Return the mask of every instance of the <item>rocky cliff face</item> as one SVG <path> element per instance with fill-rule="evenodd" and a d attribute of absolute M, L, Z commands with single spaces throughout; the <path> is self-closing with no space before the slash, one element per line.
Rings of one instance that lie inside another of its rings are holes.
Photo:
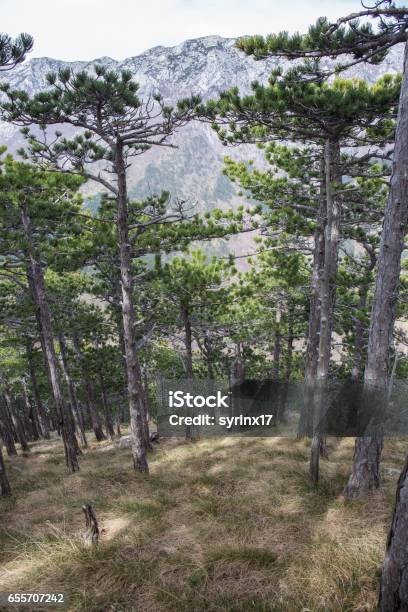
<path fill-rule="evenodd" d="M 92 68 L 93 64 L 103 64 L 113 69 L 129 69 L 140 86 L 141 96 L 158 91 L 170 102 L 192 94 L 199 94 L 205 99 L 217 96 L 219 92 L 237 85 L 242 92 L 248 92 L 253 80 L 266 81 L 271 70 L 278 63 L 274 58 L 256 62 L 235 49 L 234 39 L 226 39 L 216 35 L 186 41 L 174 47 L 155 47 L 139 55 L 120 62 L 104 56 L 91 62 L 63 62 L 49 58 L 39 58 L 28 60 L 11 72 L 1 75 L 15 88 L 19 88 L 35 93 L 47 87 L 46 74 L 68 66 L 74 71 Z M 225 150 L 219 142 L 215 133 L 207 126 L 192 123 L 175 136 L 176 149 L 156 148 L 137 158 L 132 167 L 130 179 L 132 195 L 138 197 L 165 189 L 171 192 L 174 197 L 188 198 L 202 210 L 228 203 L 234 204 L 234 188 L 221 173 L 223 156 L 227 153 L 234 157 L 244 158 L 259 157 L 259 153 L 254 147 L 242 147 Z M 372 82 L 385 73 L 395 73 L 400 69 L 402 61 L 402 49 L 394 48 L 385 62 L 377 67 L 364 65 L 351 69 L 348 76 L 359 76 Z M 13 151 L 22 144 L 18 128 L 0 122 L 0 144 L 5 144 Z M 95 193 L 95 186 L 88 185 L 88 194 Z"/>

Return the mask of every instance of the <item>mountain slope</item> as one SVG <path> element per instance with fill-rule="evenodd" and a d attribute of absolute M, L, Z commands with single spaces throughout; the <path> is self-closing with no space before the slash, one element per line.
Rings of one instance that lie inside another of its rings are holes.
<path fill-rule="evenodd" d="M 266 81 L 270 72 L 279 62 L 274 59 L 256 61 L 237 50 L 234 45 L 235 40 L 214 36 L 190 40 L 173 47 L 155 47 L 137 56 L 119 62 L 105 56 L 91 62 L 63 62 L 49 58 L 35 58 L 27 61 L 2 77 L 10 82 L 12 86 L 34 93 L 47 87 L 46 74 L 68 66 L 75 72 L 101 64 L 113 69 L 129 69 L 140 86 L 140 95 L 145 96 L 159 90 L 168 102 L 173 103 L 178 99 L 193 94 L 199 94 L 205 99 L 217 96 L 221 91 L 236 85 L 243 92 L 249 92 L 251 82 L 255 80 Z M 176 135 L 173 142 L 177 145 L 177 149 L 156 148 L 137 158 L 131 170 L 129 183 L 132 195 L 136 197 L 166 189 L 175 197 L 187 198 L 196 203 L 199 210 L 234 202 L 234 189 L 221 174 L 223 155 L 228 154 L 240 158 L 259 157 L 259 153 L 253 146 L 224 149 L 210 127 L 195 123 L 189 125 Z M 349 76 L 359 76 L 373 82 L 381 75 L 388 72 L 395 73 L 400 69 L 402 58 L 402 48 L 394 48 L 385 62 L 379 66 L 358 66 L 349 71 Z M 22 143 L 18 128 L 0 122 L 0 144 L 6 144 L 12 152 Z M 86 189 L 88 194 L 95 193 L 99 189 L 89 184 Z"/>

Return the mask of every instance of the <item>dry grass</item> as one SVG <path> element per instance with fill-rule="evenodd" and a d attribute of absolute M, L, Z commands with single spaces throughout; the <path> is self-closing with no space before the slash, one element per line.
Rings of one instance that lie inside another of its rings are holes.
<path fill-rule="evenodd" d="M 0 590 L 40 591 L 65 591 L 69 595 L 71 611 L 230 611 L 364 611 L 375 609 L 377 585 L 397 477 L 385 477 L 383 488 L 364 501 L 347 504 L 340 498 L 352 457 L 352 440 L 331 440 L 329 461 L 323 461 L 321 486 L 314 490 L 308 483 L 308 449 L 306 441 L 279 439 L 249 439 L 225 438 L 192 444 L 164 442 L 152 456 L 150 477 L 133 473 L 128 450 L 115 448 L 109 443 L 96 444 L 84 455 L 79 474 L 66 475 L 61 446 L 58 440 L 34 444 L 30 457 L 19 456 L 7 462 L 14 493 L 12 499 L 0 501 Z M 91 501 L 103 530 L 100 544 L 94 551 L 83 547 L 81 535 L 83 528 L 82 503 Z M 383 463 L 390 468 L 402 466 L 405 442 L 387 442 Z"/>

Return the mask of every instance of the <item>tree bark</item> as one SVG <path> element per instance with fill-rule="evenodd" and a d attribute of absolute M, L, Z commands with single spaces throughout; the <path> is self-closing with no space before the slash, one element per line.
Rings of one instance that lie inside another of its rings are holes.
<path fill-rule="evenodd" d="M 364 376 L 364 386 L 363 395 L 370 396 L 374 394 L 386 403 L 388 394 L 390 351 L 396 314 L 396 304 L 399 288 L 401 264 L 401 256 L 403 251 L 408 220 L 408 41 L 405 46 L 404 65 L 399 104 L 389 193 L 385 211 L 378 258 L 378 264 L 369 333 L 367 360 Z M 347 499 L 359 497 L 369 490 L 379 487 L 380 481 L 380 464 L 383 441 L 381 433 L 376 436 L 366 436 L 356 440 L 353 469 L 344 492 Z"/>
<path fill-rule="evenodd" d="M 41 346 L 41 350 L 49 388 L 50 392 L 50 397 L 53 403 L 53 412 L 51 410 L 47 421 L 49 429 L 56 430 L 55 422 L 58 422 L 58 417 L 56 420 L 56 407 L 54 402 L 51 378 L 47 359 L 46 350 L 41 321 L 41 315 L 36 294 L 36 288 L 32 274 L 31 267 L 27 265 L 27 269 L 26 273 L 31 296 L 33 302 L 39 339 Z M 30 260 L 28 249 L 26 249 L 26 258 L 28 262 Z"/>
<path fill-rule="evenodd" d="M 366 341 L 368 334 L 368 327 L 362 319 L 358 317 L 355 323 L 355 328 L 354 351 L 351 379 L 356 383 L 362 379 L 364 372 L 364 366 L 366 358 Z M 365 267 L 364 273 L 365 279 L 359 288 L 359 297 L 358 308 L 361 314 L 367 310 L 368 296 L 370 287 L 370 283 L 369 279 L 371 274 L 375 268 L 377 260 L 376 254 L 374 248 L 366 242 L 363 245 L 370 259 Z"/>
<path fill-rule="evenodd" d="M 92 427 L 97 441 L 102 441 L 107 439 L 103 431 L 101 419 L 95 404 L 96 400 L 94 385 L 91 379 L 85 374 L 83 379 L 86 395 L 86 402 Z M 79 363 L 83 364 L 84 361 L 81 349 L 79 338 L 74 334 L 72 341 L 74 350 Z"/>
<path fill-rule="evenodd" d="M 21 206 L 21 217 L 25 235 L 29 260 L 29 264 L 35 291 L 32 299 L 36 302 L 41 320 L 41 326 L 43 337 L 46 356 L 53 396 L 62 432 L 67 467 L 73 472 L 79 471 L 79 465 L 77 455 L 78 446 L 73 429 L 69 412 L 65 404 L 60 380 L 52 330 L 51 317 L 46 294 L 44 278 L 42 267 L 34 245 L 33 232 L 30 218 L 28 212 L 27 205 L 24 201 Z"/>
<path fill-rule="evenodd" d="M 7 475 L 3 456 L 2 452 L 1 443 L 0 446 L 0 486 L 1 496 L 7 496 L 11 495 L 11 489 L 9 481 Z"/>
<path fill-rule="evenodd" d="M 17 455 L 17 451 L 15 445 L 12 429 L 12 425 L 10 421 L 6 404 L 4 398 L 0 395 L 0 435 L 5 445 L 7 452 L 9 456 Z"/>
<path fill-rule="evenodd" d="M 119 241 L 120 265 L 122 296 L 122 310 L 128 390 L 128 396 L 132 437 L 132 451 L 134 468 L 142 472 L 148 472 L 148 467 L 143 422 L 144 415 L 143 390 L 141 375 L 141 370 L 137 354 L 136 329 L 136 320 L 133 299 L 133 281 L 131 269 L 131 252 L 128 223 L 128 200 L 127 191 L 126 168 L 122 142 L 116 142 L 114 166 L 117 176 L 117 186 L 118 190 L 117 203 L 118 209 L 117 213 Z"/>
<path fill-rule="evenodd" d="M 325 164 L 323 158 L 322 163 L 321 172 L 323 177 L 320 186 L 319 207 L 317 221 L 317 226 L 314 235 L 314 242 L 310 304 L 308 332 L 307 338 L 305 366 L 305 381 L 314 384 L 317 374 L 318 355 L 319 347 L 320 315 L 320 276 L 324 266 L 325 256 L 325 232 L 327 217 L 326 184 L 324 180 L 325 172 Z"/>
<path fill-rule="evenodd" d="M 95 389 L 93 384 L 88 378 L 85 382 L 86 395 L 92 427 L 97 441 L 103 441 L 107 439 L 103 431 L 101 418 L 96 406 L 96 400 Z"/>
<path fill-rule="evenodd" d="M 326 144 L 324 153 L 325 163 L 326 222 L 324 237 L 324 258 L 323 267 L 319 276 L 319 296 L 320 318 L 318 355 L 317 371 L 316 406 L 318 418 L 324 408 L 324 387 L 328 380 L 331 352 L 331 343 L 333 323 L 333 316 L 336 292 L 336 282 L 341 223 L 341 205 L 339 196 L 335 192 L 333 185 L 341 182 L 340 157 L 340 145 L 338 140 L 334 138 L 329 138 Z M 317 484 L 319 479 L 319 456 L 326 456 L 326 448 L 324 436 L 316 435 L 313 439 L 311 448 L 310 469 L 310 478 L 313 484 Z"/>
<path fill-rule="evenodd" d="M 379 612 L 400 612 L 408 610 L 408 566 L 407 562 L 408 540 L 408 456 L 407 456 L 404 467 L 399 478 L 396 494 L 396 498 L 391 525 L 387 541 L 385 557 L 380 584 L 379 603 Z"/>
<path fill-rule="evenodd" d="M 149 422 L 150 414 L 149 397 L 147 375 L 145 371 L 142 373 L 143 377 L 143 386 L 144 416 L 143 421 L 144 429 L 144 433 L 146 448 L 150 450 L 154 450 L 150 437 L 150 433 Z"/>
<path fill-rule="evenodd" d="M 27 357 L 31 382 L 32 389 L 36 406 L 41 434 L 44 438 L 49 439 L 50 437 L 50 431 L 48 417 L 46 413 L 45 408 L 43 404 L 39 390 L 33 357 L 32 352 L 32 348 L 29 340 L 27 343 Z"/>
<path fill-rule="evenodd" d="M 356 382 L 361 380 L 363 374 L 364 366 L 365 339 L 366 337 L 366 326 L 360 318 L 357 318 L 355 325 L 354 351 L 352 372 L 351 373 L 351 379 Z M 368 285 L 363 285 L 359 290 L 359 299 L 358 308 L 360 312 L 365 310 L 367 306 L 368 290 Z"/>
<path fill-rule="evenodd" d="M 192 331 L 189 311 L 188 306 L 184 305 L 181 309 L 181 317 L 183 322 L 184 330 L 185 359 L 186 376 L 187 380 L 193 380 L 193 367 L 192 344 Z M 191 425 L 186 425 L 186 431 L 185 436 L 186 440 L 192 440 L 196 437 L 195 434 L 195 427 Z"/>
<path fill-rule="evenodd" d="M 320 275 L 324 266 L 325 248 L 325 229 L 327 218 L 327 210 L 324 156 L 322 153 L 321 170 L 321 177 L 319 195 L 319 208 L 317 214 L 317 225 L 314 234 L 314 242 L 310 300 L 308 329 L 305 358 L 305 397 L 300 416 L 298 432 L 298 439 L 302 438 L 307 433 L 312 429 L 311 424 L 313 417 L 319 346 L 320 314 Z"/>
<path fill-rule="evenodd" d="M 18 408 L 7 392 L 5 392 L 4 396 L 6 403 L 7 408 L 11 417 L 12 422 L 16 433 L 17 439 L 20 444 L 21 448 L 23 452 L 29 452 L 29 448 L 27 440 L 19 412 L 18 413 Z"/>
<path fill-rule="evenodd" d="M 187 306 L 182 306 L 181 312 L 184 329 L 185 360 L 186 377 L 189 381 L 193 379 L 193 368 L 192 345 L 192 331 L 189 310 Z"/>
<path fill-rule="evenodd" d="M 100 533 L 99 526 L 95 514 L 91 505 L 86 503 L 82 508 L 85 515 L 86 527 L 86 531 L 84 535 L 84 541 L 85 545 L 90 546 L 97 545 L 99 541 L 99 537 Z"/>
<path fill-rule="evenodd" d="M 68 391 L 71 408 L 75 426 L 83 447 L 87 449 L 88 445 L 84 427 L 83 420 L 78 403 L 75 387 L 70 374 L 67 356 L 66 340 L 65 339 L 64 334 L 60 333 L 58 336 L 61 356 L 61 364 Z"/>
<path fill-rule="evenodd" d="M 292 300 L 290 300 L 288 311 L 288 333 L 286 343 L 285 368 L 284 371 L 283 383 L 280 395 L 279 408 L 280 413 L 279 418 L 285 420 L 285 413 L 290 381 L 292 373 L 294 340 L 294 304 Z"/>
<path fill-rule="evenodd" d="M 99 378 L 101 386 L 101 392 L 102 402 L 104 410 L 106 430 L 111 440 L 113 440 L 115 436 L 115 433 L 113 425 L 112 417 L 108 403 L 107 399 L 106 390 L 103 377 L 101 373 L 99 373 Z"/>
<path fill-rule="evenodd" d="M 273 358 L 272 375 L 272 379 L 278 381 L 280 374 L 280 368 L 281 346 L 281 334 L 279 322 L 276 322 L 276 327 L 274 335 L 274 343 Z"/>
<path fill-rule="evenodd" d="M 25 383 L 23 383 L 23 387 L 25 410 L 25 415 L 26 431 L 29 431 L 30 436 L 29 436 L 31 440 L 38 440 L 40 436 L 39 424 L 37 415 L 35 413 L 35 406 L 33 405 L 32 398 L 29 394 L 27 387 Z"/>

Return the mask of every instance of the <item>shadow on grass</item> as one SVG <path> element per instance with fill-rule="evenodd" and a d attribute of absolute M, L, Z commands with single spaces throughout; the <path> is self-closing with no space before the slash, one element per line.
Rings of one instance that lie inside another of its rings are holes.
<path fill-rule="evenodd" d="M 344 451 L 334 446 L 333 459 L 322 461 L 322 481 L 317 489 L 308 482 L 308 448 L 303 440 L 230 439 L 204 440 L 195 444 L 163 445 L 151 456 L 151 474 L 147 477 L 132 471 L 129 450 L 116 448 L 100 453 L 92 449 L 83 456 L 80 473 L 70 476 L 61 469 L 62 449 L 54 451 L 54 462 L 38 463 L 38 457 L 25 462 L 25 470 L 11 470 L 15 486 L 13 501 L 0 502 L 3 523 L 10 522 L 10 534 L 0 531 L 0 542 L 5 544 L 6 575 L 0 574 L 0 586 L 24 590 L 66 590 L 70 597 L 70 609 L 87 611 L 114 610 L 175 610 L 265 610 L 296 611 L 306 607 L 324 611 L 357 609 L 359 597 L 375 597 L 375 580 L 367 579 L 383 546 L 382 527 L 389 511 L 381 497 L 375 502 L 381 511 L 374 521 L 365 521 L 363 512 L 368 506 L 345 506 L 339 499 L 347 474 L 343 463 L 336 464 L 336 454 Z M 92 503 L 102 528 L 101 543 L 96 549 L 84 549 L 80 535 L 84 528 L 81 507 L 85 500 Z M 365 550 L 366 563 L 350 541 L 347 529 L 374 534 L 369 549 Z M 44 498 L 35 518 L 21 513 L 22 507 L 40 489 Z M 44 535 L 51 508 L 55 529 Z M 16 547 L 13 543 L 25 534 L 22 526 L 34 532 Z M 326 600 L 318 584 L 318 578 L 326 588 Z M 65 518 L 58 523 L 55 518 L 59 514 Z M 351 460 L 351 449 L 343 453 Z"/>

